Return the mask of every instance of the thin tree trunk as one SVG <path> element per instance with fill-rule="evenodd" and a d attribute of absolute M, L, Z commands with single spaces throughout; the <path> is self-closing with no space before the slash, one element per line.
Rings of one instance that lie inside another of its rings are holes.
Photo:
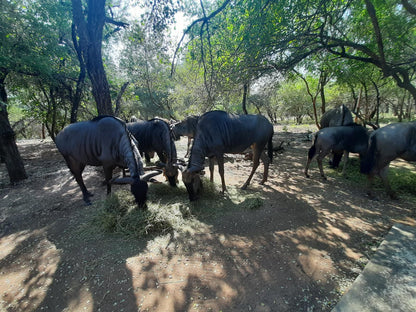
<path fill-rule="evenodd" d="M 247 114 L 248 114 L 248 112 L 246 107 L 247 103 L 248 91 L 248 83 L 245 83 L 243 87 L 243 91 L 242 108 L 244 113 Z"/>
<path fill-rule="evenodd" d="M 6 104 L 2 101 L 0 101 L 0 142 L 2 157 L 4 158 L 10 181 L 13 184 L 28 178 L 24 167 L 23 161 L 19 153 L 16 143 L 15 138 L 15 134 L 10 125 L 8 117 L 7 108 Z"/>
<path fill-rule="evenodd" d="M 121 99 L 123 95 L 129 84 L 129 82 L 125 82 L 121 88 L 119 94 L 117 96 L 115 104 L 115 116 L 118 116 L 120 111 L 121 105 Z"/>
<path fill-rule="evenodd" d="M 82 56 L 82 52 L 79 47 L 77 39 L 76 28 L 75 24 L 73 22 L 72 27 L 72 38 L 73 42 L 77 55 L 80 65 L 80 71 L 76 85 L 76 89 L 75 94 L 71 100 L 72 104 L 71 109 L 70 123 L 77 123 L 77 117 L 78 111 L 82 96 L 82 92 L 86 74 L 86 68 L 85 63 Z"/>

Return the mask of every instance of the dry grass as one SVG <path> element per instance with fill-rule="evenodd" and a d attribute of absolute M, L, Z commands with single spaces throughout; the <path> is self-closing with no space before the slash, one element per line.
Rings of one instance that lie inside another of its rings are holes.
<path fill-rule="evenodd" d="M 248 210 L 259 209 L 263 204 L 263 199 L 259 193 L 255 192 L 243 191 L 235 187 L 229 187 L 228 193 L 224 195 L 219 193 L 220 186 L 212 183 L 205 179 L 203 181 L 204 189 L 201 198 L 195 202 L 190 202 L 185 188 L 181 186 L 174 188 L 164 184 L 150 184 L 146 211 L 138 208 L 131 193 L 125 189 L 115 192 L 105 200 L 97 203 L 99 212 L 93 219 L 93 227 L 101 231 L 115 233 L 131 237 L 139 238 L 150 236 L 162 235 L 175 232 L 193 232 L 200 227 L 201 223 L 210 221 L 234 210 Z"/>

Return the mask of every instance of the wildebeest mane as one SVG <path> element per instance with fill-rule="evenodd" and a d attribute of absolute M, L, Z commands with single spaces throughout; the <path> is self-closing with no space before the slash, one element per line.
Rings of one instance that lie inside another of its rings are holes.
<path fill-rule="evenodd" d="M 129 139 L 128 141 L 128 145 L 131 151 L 132 155 L 135 160 L 133 163 L 135 169 L 135 171 L 130 173 L 136 177 L 136 178 L 140 176 L 143 172 L 143 169 L 138 167 L 137 164 L 142 162 L 141 161 L 141 157 L 136 152 L 134 145 L 136 141 L 134 137 L 131 133 L 127 128 L 126 124 L 124 121 L 117 117 L 109 115 L 100 115 L 90 120 L 93 122 L 97 122 L 105 118 L 111 118 L 119 122 L 123 127 L 126 134 Z"/>

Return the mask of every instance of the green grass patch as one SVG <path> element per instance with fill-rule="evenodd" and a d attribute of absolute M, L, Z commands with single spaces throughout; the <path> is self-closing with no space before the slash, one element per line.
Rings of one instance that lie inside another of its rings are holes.
<path fill-rule="evenodd" d="M 390 166 L 388 176 L 389 181 L 393 190 L 400 196 L 406 197 L 416 202 L 416 171 L 406 168 L 401 168 L 393 166 Z M 360 173 L 360 162 L 358 157 L 350 157 L 346 170 L 346 178 L 350 181 L 365 187 L 367 182 L 367 176 Z M 324 173 L 331 177 L 343 178 L 342 174 L 343 160 L 340 165 L 336 170 L 330 169 L 328 165 L 324 165 Z M 376 192 L 385 191 L 384 185 L 379 177 L 375 177 L 373 187 Z"/>
<path fill-rule="evenodd" d="M 194 202 L 190 202 L 185 187 L 181 186 L 174 188 L 166 184 L 151 184 L 149 188 L 147 206 L 147 211 L 138 208 L 131 193 L 127 189 L 114 192 L 103 201 L 97 203 L 98 213 L 93 219 L 92 223 L 94 228 L 104 232 L 120 234 L 124 236 L 139 238 L 161 235 L 176 232 L 188 232 L 192 233 L 230 212 L 256 210 L 263 206 L 264 200 L 260 193 L 247 190 L 241 190 L 235 187 L 229 187 L 226 196 L 220 193 L 221 186 L 210 182 L 204 178 L 203 183 L 204 188 L 200 198 Z"/>

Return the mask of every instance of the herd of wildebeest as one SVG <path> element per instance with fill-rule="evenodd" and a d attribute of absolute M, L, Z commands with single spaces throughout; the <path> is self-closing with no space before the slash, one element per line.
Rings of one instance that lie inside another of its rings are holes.
<path fill-rule="evenodd" d="M 263 177 L 260 184 L 267 182 L 269 165 L 273 157 L 273 126 L 268 119 L 261 115 L 239 115 L 227 113 L 223 111 L 211 111 L 199 116 L 190 116 L 182 121 L 172 123 L 161 118 L 156 118 L 146 121 L 135 119 L 127 123 L 117 118 L 109 116 L 100 116 L 93 119 L 68 125 L 56 137 L 55 143 L 80 187 L 86 204 L 90 204 L 91 193 L 87 189 L 81 176 L 86 165 L 103 166 L 108 194 L 112 184 L 130 184 L 135 200 L 140 207 L 145 208 L 149 179 L 163 172 L 172 187 L 177 185 L 179 170 L 191 201 L 197 200 L 202 188 L 201 174 L 203 173 L 205 158 L 209 159 L 210 180 L 213 181 L 214 159 L 217 161 L 222 185 L 222 192 L 226 191 L 224 176 L 224 153 L 242 153 L 251 147 L 253 164 L 250 174 L 242 187 L 244 189 L 248 186 L 258 166 L 261 158 L 264 165 Z M 358 153 L 360 157 L 360 171 L 368 176 L 368 195 L 374 197 L 371 187 L 374 176 L 380 176 L 388 193 L 393 199 L 397 196 L 390 186 L 387 177 L 389 163 L 398 157 L 411 162 L 416 160 L 416 121 L 404 123 L 394 123 L 370 132 L 364 126 L 354 123 L 351 111 L 343 105 L 326 112 L 321 119 L 321 129 L 315 134 L 312 147 L 308 150 L 307 161 L 304 173 L 309 178 L 308 168 L 312 160 L 316 157 L 321 177 L 326 179 L 322 165 L 323 158 L 328 154 L 333 153 L 332 166 L 336 167 L 344 154 L 344 173 L 349 153 Z M 177 158 L 175 143 L 182 136 L 188 136 L 188 162 Z M 159 158 L 158 167 L 145 167 L 142 158 L 144 154 L 147 160 L 152 153 L 156 153 Z M 116 167 L 127 168 L 130 174 L 117 178 L 112 178 L 113 171 Z M 194 140 L 190 149 L 191 139 Z"/>

